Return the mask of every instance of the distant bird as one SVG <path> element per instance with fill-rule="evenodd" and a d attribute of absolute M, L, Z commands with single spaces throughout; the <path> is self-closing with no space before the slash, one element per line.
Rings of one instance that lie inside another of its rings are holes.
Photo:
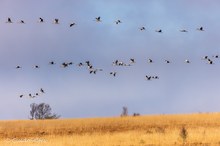
<path fill-rule="evenodd" d="M 153 79 L 159 79 L 159 77 L 157 76 L 152 76 Z"/>
<path fill-rule="evenodd" d="M 138 28 L 142 31 L 147 30 L 144 28 L 146 27 L 144 27 Z"/>
<path fill-rule="evenodd" d="M 186 63 L 190 63 L 190 61 L 186 59 L 185 62 Z"/>
<path fill-rule="evenodd" d="M 90 61 L 85 61 L 85 62 L 87 66 L 91 66 Z"/>
<path fill-rule="evenodd" d="M 56 62 L 53 61 L 49 62 L 50 65 L 54 65 L 55 63 Z"/>
<path fill-rule="evenodd" d="M 183 29 L 181 30 L 179 31 L 181 32 L 189 32 L 187 30 Z"/>
<path fill-rule="evenodd" d="M 20 20 L 19 23 L 21 24 L 25 24 L 24 20 Z"/>
<path fill-rule="evenodd" d="M 21 98 L 25 95 L 21 95 L 19 97 Z"/>
<path fill-rule="evenodd" d="M 203 59 L 206 59 L 204 60 L 208 59 L 208 56 L 204 56 Z"/>
<path fill-rule="evenodd" d="M 114 22 L 117 24 L 122 23 L 121 20 L 118 20 Z"/>
<path fill-rule="evenodd" d="M 101 69 L 92 69 L 89 71 L 91 75 L 92 73 L 95 74 L 96 74 L 97 71 L 104 71 Z"/>
<path fill-rule="evenodd" d="M 130 61 L 130 63 L 133 63 L 131 64 L 136 63 L 134 58 L 131 58 Z"/>
<path fill-rule="evenodd" d="M 208 64 L 213 64 L 213 61 L 209 59 L 208 60 Z"/>
<path fill-rule="evenodd" d="M 117 73 L 118 72 L 110 72 L 110 75 L 113 75 L 115 77 Z"/>
<path fill-rule="evenodd" d="M 35 93 L 36 96 L 40 95 L 38 94 L 40 93 Z"/>
<path fill-rule="evenodd" d="M 32 94 L 29 94 L 29 97 L 32 98 L 33 98 Z"/>
<path fill-rule="evenodd" d="M 41 87 L 40 91 L 41 93 L 45 93 L 45 92 Z"/>
<path fill-rule="evenodd" d="M 80 67 L 84 65 L 81 61 L 80 63 L 78 63 L 79 68 Z"/>
<path fill-rule="evenodd" d="M 69 62 L 68 65 L 73 65 L 73 62 Z"/>
<path fill-rule="evenodd" d="M 67 66 L 68 68 L 68 63 L 64 63 L 66 62 L 62 63 L 62 67 L 66 68 Z"/>
<path fill-rule="evenodd" d="M 117 60 L 115 60 L 112 64 L 112 65 L 117 66 L 119 61 Z"/>
<path fill-rule="evenodd" d="M 196 29 L 199 31 L 204 31 L 204 28 L 202 27 Z"/>
<path fill-rule="evenodd" d="M 148 63 L 153 63 L 153 60 L 152 59 L 148 59 Z"/>
<path fill-rule="evenodd" d="M 20 69 L 22 67 L 20 66 L 16 66 L 16 69 Z"/>
<path fill-rule="evenodd" d="M 10 17 L 9 16 L 6 23 L 12 23 L 12 21 Z"/>
<path fill-rule="evenodd" d="M 59 24 L 59 19 L 55 18 L 54 20 L 54 24 Z"/>
<path fill-rule="evenodd" d="M 68 26 L 73 27 L 75 24 L 76 26 L 76 23 L 72 23 Z"/>
<path fill-rule="evenodd" d="M 35 65 L 35 68 L 37 69 L 41 68 L 37 65 Z"/>
<path fill-rule="evenodd" d="M 44 21 L 44 19 L 40 17 L 39 19 L 39 23 L 43 23 Z"/>
<path fill-rule="evenodd" d="M 151 80 L 152 77 L 150 76 L 146 76 L 148 75 L 145 76 L 147 80 Z"/>
<path fill-rule="evenodd" d="M 159 30 L 155 30 L 156 32 L 161 33 L 162 33 L 162 30 L 160 28 Z"/>
<path fill-rule="evenodd" d="M 219 58 L 219 55 L 214 55 L 211 57 L 218 58 Z"/>
<path fill-rule="evenodd" d="M 165 61 L 168 65 L 170 62 L 169 60 L 165 60 Z"/>
<path fill-rule="evenodd" d="M 96 20 L 96 22 L 101 22 L 101 17 L 100 16 L 95 18 Z"/>

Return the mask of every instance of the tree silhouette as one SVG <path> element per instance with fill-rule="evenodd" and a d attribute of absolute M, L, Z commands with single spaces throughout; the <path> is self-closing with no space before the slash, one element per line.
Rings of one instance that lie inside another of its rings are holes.
<path fill-rule="evenodd" d="M 30 119 L 32 120 L 37 119 L 35 120 L 42 119 L 58 119 L 60 116 L 54 113 L 52 114 L 51 110 L 52 112 L 52 110 L 49 104 L 43 103 L 38 104 L 34 103 L 33 102 L 30 106 L 31 110 L 30 111 Z"/>

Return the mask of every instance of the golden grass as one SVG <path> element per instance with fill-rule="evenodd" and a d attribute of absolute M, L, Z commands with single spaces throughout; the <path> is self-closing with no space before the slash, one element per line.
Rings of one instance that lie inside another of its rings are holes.
<path fill-rule="evenodd" d="M 45 120 L 37 121 L 24 120 L 14 121 L 0 121 L 0 146 L 8 145 L 15 146 L 33 146 L 37 145 L 70 146 L 139 146 L 154 146 L 163 145 L 167 146 L 172 145 L 199 145 L 203 146 L 220 145 L 220 113 L 213 113 L 211 114 L 199 114 L 177 115 L 158 115 L 134 117 L 130 117 L 98 118 L 76 119 Z M 180 132 L 183 126 L 187 129 L 188 135 L 184 143 L 182 138 L 180 136 Z"/>

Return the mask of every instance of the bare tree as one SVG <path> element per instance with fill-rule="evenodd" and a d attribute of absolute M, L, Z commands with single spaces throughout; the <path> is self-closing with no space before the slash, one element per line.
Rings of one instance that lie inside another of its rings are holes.
<path fill-rule="evenodd" d="M 37 104 L 36 103 L 32 103 L 30 106 L 31 110 L 30 111 L 30 118 L 32 121 L 35 117 L 35 114 L 37 110 Z"/>
<path fill-rule="evenodd" d="M 127 107 L 123 107 L 122 110 L 121 117 L 129 116 L 128 115 L 128 108 Z"/>
<path fill-rule="evenodd" d="M 36 119 L 36 120 L 39 119 L 58 119 L 60 116 L 51 112 L 52 110 L 49 104 L 43 103 L 38 104 L 34 103 L 33 103 L 29 106 L 31 107 L 30 114 L 30 118 L 31 120 Z"/>

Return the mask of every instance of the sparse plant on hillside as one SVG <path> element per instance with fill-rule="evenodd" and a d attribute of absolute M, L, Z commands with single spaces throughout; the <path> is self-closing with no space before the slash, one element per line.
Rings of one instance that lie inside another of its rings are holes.
<path fill-rule="evenodd" d="M 121 117 L 129 116 L 128 115 L 128 108 L 124 106 L 122 109 Z"/>
<path fill-rule="evenodd" d="M 182 127 L 181 131 L 180 129 L 180 136 L 182 139 L 184 144 L 186 142 L 188 134 L 187 129 L 185 127 Z"/>
<path fill-rule="evenodd" d="M 30 106 L 31 110 L 30 111 L 30 119 L 32 120 L 37 119 L 35 120 L 42 119 L 58 119 L 60 116 L 51 112 L 52 109 L 51 108 L 49 104 L 43 103 L 38 104 L 34 103 L 33 102 Z"/>

